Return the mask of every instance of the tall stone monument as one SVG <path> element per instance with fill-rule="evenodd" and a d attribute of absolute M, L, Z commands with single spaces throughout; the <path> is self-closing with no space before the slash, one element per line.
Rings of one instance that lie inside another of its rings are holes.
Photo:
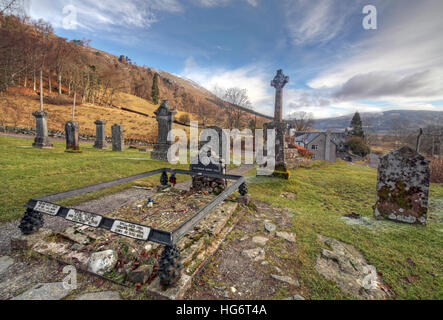
<path fill-rule="evenodd" d="M 53 144 L 51 144 L 48 136 L 47 119 L 48 114 L 44 111 L 40 110 L 33 113 L 33 115 L 36 120 L 36 136 L 33 145 L 33 147 L 37 148 L 41 148 L 48 149 L 53 148 Z"/>
<path fill-rule="evenodd" d="M 107 149 L 106 138 L 105 131 L 105 127 L 107 123 L 106 121 L 101 120 L 97 120 L 96 122 L 95 120 L 96 128 L 96 140 L 94 146 L 94 148 L 101 149 Z"/>
<path fill-rule="evenodd" d="M 113 151 L 123 151 L 124 149 L 124 139 L 123 128 L 122 126 L 118 124 L 114 124 L 112 127 L 112 147 Z"/>
<path fill-rule="evenodd" d="M 158 123 L 158 134 L 157 141 L 154 146 L 154 149 L 151 153 L 151 158 L 157 160 L 168 161 L 168 156 L 167 158 L 168 151 L 171 145 L 167 138 L 169 133 L 172 129 L 172 125 L 176 111 L 171 109 L 170 108 L 167 100 L 164 100 L 160 106 L 158 110 L 155 111 L 156 118 Z"/>
<path fill-rule="evenodd" d="M 413 224 L 420 224 L 425 225 L 427 220 L 429 187 L 430 181 L 430 174 L 429 161 L 424 157 L 409 147 L 405 146 L 383 156 L 380 160 L 380 164 L 378 170 L 377 193 L 377 201 L 374 210 L 375 218 L 379 219 L 383 218 L 391 220 Z"/>
<path fill-rule="evenodd" d="M 276 89 L 275 100 L 275 112 L 274 121 L 269 123 L 264 124 L 264 134 L 267 138 L 267 130 L 275 129 L 276 134 L 275 143 L 275 169 L 273 175 L 274 176 L 286 179 L 289 179 L 289 172 L 287 166 L 285 162 L 285 135 L 288 129 L 288 125 L 282 121 L 283 109 L 283 89 L 289 81 L 289 77 L 284 75 L 282 70 L 278 70 L 277 74 L 270 85 Z"/>
<path fill-rule="evenodd" d="M 78 151 L 80 150 L 79 143 L 79 123 L 74 121 L 68 121 L 65 126 L 66 147 L 66 151 Z"/>

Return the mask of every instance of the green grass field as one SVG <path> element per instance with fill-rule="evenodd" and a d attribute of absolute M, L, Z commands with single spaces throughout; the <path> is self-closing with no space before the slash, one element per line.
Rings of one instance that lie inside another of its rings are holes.
<path fill-rule="evenodd" d="M 326 280 L 315 271 L 316 258 L 321 251 L 321 244 L 317 240 L 317 233 L 351 244 L 363 253 L 370 264 L 376 266 L 378 272 L 382 273 L 384 281 L 392 287 L 396 299 L 443 299 L 443 233 L 443 185 L 431 185 L 430 200 L 431 208 L 427 226 L 409 225 L 386 221 L 375 221 L 372 227 L 347 225 L 342 219 L 343 215 L 353 212 L 372 218 L 376 195 L 375 190 L 377 175 L 377 170 L 370 168 L 350 165 L 344 162 L 331 163 L 316 162 L 308 168 L 298 169 L 291 172 L 291 181 L 287 181 L 270 178 L 251 177 L 248 186 L 252 197 L 277 204 L 291 209 L 295 214 L 292 231 L 296 232 L 298 249 L 294 254 L 294 259 L 286 259 L 289 272 L 300 277 L 305 295 L 313 299 L 337 299 L 346 298 L 334 283 Z M 289 200 L 281 197 L 281 192 L 294 192 L 297 196 L 296 200 Z M 417 279 L 411 284 L 404 280 L 411 275 Z M 411 266 L 407 261 L 409 257 L 417 266 Z M 437 278 L 430 273 L 438 274 Z"/>
<path fill-rule="evenodd" d="M 372 206 L 375 202 L 376 169 L 354 166 L 341 162 L 334 163 L 314 162 L 311 166 L 292 171 L 290 181 L 262 177 L 256 178 L 251 171 L 248 183 L 251 195 L 255 198 L 289 208 L 295 213 L 292 230 L 297 233 L 297 251 L 292 253 L 284 252 L 278 253 L 288 262 L 287 268 L 290 273 L 298 276 L 302 285 L 303 295 L 312 299 L 334 299 L 347 298 L 334 283 L 326 280 L 315 271 L 315 262 L 322 246 L 317 240 L 317 234 L 335 238 L 353 245 L 364 254 L 369 263 L 377 267 L 377 271 L 382 273 L 384 281 L 391 286 L 396 299 L 443 299 L 442 277 L 443 273 L 443 185 L 431 184 L 430 203 L 431 208 L 427 226 L 406 225 L 387 221 L 375 221 L 372 226 L 348 225 L 341 219 L 344 214 L 355 212 L 372 218 Z M 167 166 L 164 162 L 146 160 L 150 156 L 132 149 L 121 153 L 93 149 L 91 145 L 82 145 L 83 154 L 64 153 L 64 141 L 56 141 L 54 150 L 41 150 L 28 147 L 33 143 L 31 139 L 0 137 L 0 221 L 7 221 L 21 217 L 24 211 L 23 206 L 30 198 L 130 175 Z M 128 184 L 68 200 L 67 204 L 87 200 L 128 187 Z M 158 176 L 136 182 L 143 185 L 158 185 Z M 282 192 L 296 193 L 296 200 L 291 200 L 281 197 Z M 415 277 L 412 284 L 404 280 L 411 275 Z M 409 257 L 416 265 L 412 267 L 407 261 Z M 187 179 L 183 175 L 179 180 Z"/>
<path fill-rule="evenodd" d="M 82 144 L 80 149 L 84 152 L 78 154 L 65 152 L 65 141 L 52 141 L 55 149 L 45 150 L 30 148 L 34 140 L 20 138 L 0 137 L 0 223 L 21 217 L 24 213 L 24 204 L 30 199 L 37 196 L 41 196 L 132 175 L 164 167 L 172 166 L 163 162 L 150 160 L 149 154 L 141 153 L 137 150 L 129 149 L 123 152 L 114 152 L 110 150 L 98 150 L 93 148 L 91 144 Z M 160 176 L 154 176 L 149 178 L 139 180 L 126 184 L 105 189 L 66 200 L 62 204 L 72 204 L 92 199 L 105 194 L 109 194 L 126 188 L 132 185 L 155 186 L 159 183 Z M 190 178 L 185 176 L 177 176 L 179 182 Z M 176 165 L 176 168 L 187 168 L 187 166 Z"/>

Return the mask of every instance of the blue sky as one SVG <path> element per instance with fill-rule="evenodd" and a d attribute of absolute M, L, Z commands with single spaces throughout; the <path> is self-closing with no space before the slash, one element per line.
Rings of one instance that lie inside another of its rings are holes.
<path fill-rule="evenodd" d="M 211 91 L 216 86 L 221 88 L 236 87 L 245 88 L 255 108 L 262 113 L 273 114 L 273 89 L 270 82 L 279 68 L 292 79 L 285 91 L 284 112 L 308 111 L 318 118 L 343 115 L 357 111 L 377 112 L 393 109 L 422 109 L 443 111 L 443 20 L 440 15 L 443 11 L 443 1 L 437 0 L 206 0 L 140 0 L 122 1 L 62 0 L 57 2 L 46 0 L 31 0 L 30 13 L 33 18 L 42 18 L 52 23 L 58 35 L 72 39 L 90 39 L 93 47 L 118 55 L 128 55 L 135 63 L 164 70 L 195 81 Z M 365 16 L 362 11 L 365 5 L 374 5 L 377 10 L 377 30 L 364 30 L 362 23 Z M 76 29 L 70 28 L 72 20 Z"/>

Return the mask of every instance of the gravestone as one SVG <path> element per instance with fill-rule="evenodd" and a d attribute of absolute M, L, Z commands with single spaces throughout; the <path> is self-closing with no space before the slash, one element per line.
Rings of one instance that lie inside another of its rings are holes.
<path fill-rule="evenodd" d="M 66 151 L 78 151 L 80 150 L 79 143 L 79 124 L 78 122 L 68 121 L 65 126 L 66 146 Z"/>
<path fill-rule="evenodd" d="M 172 143 L 168 141 L 168 134 L 172 129 L 172 125 L 176 111 L 171 109 L 170 108 L 167 100 L 164 100 L 160 106 L 158 110 L 155 111 L 156 118 L 158 123 L 158 134 L 157 141 L 154 146 L 154 149 L 151 154 L 151 158 L 154 159 L 164 161 L 168 161 L 168 156 L 167 158 L 168 151 Z"/>
<path fill-rule="evenodd" d="M 96 128 L 96 140 L 94 146 L 94 148 L 101 149 L 105 149 L 107 148 L 105 131 L 105 127 L 107 123 L 106 121 L 101 120 L 97 120 L 96 122 L 95 120 Z"/>
<path fill-rule="evenodd" d="M 46 119 L 48 115 L 46 112 L 40 110 L 33 113 L 33 115 L 36 120 L 36 136 L 33 145 L 33 147 L 37 148 L 41 148 L 48 149 L 53 148 L 53 144 L 51 144 L 48 136 L 47 119 Z"/>
<path fill-rule="evenodd" d="M 112 147 L 113 151 L 123 151 L 124 149 L 124 141 L 123 128 L 122 126 L 118 124 L 114 124 L 112 127 Z"/>
<path fill-rule="evenodd" d="M 273 122 L 264 124 L 264 135 L 267 139 L 267 130 L 275 129 L 276 136 L 275 139 L 275 169 L 273 175 L 274 176 L 286 179 L 289 179 L 289 174 L 286 162 L 285 161 L 285 135 L 288 129 L 288 123 L 282 122 L 283 106 L 283 89 L 289 81 L 289 77 L 285 76 L 282 70 L 278 70 L 276 76 L 271 83 L 271 86 L 276 89 L 275 100 L 275 114 Z"/>
<path fill-rule="evenodd" d="M 406 146 L 387 154 L 381 158 L 378 170 L 377 195 L 377 201 L 374 210 L 374 214 L 376 218 L 383 218 L 412 224 L 416 223 L 425 225 L 427 220 L 428 200 L 430 177 L 429 161 L 424 157 L 409 147 Z"/>

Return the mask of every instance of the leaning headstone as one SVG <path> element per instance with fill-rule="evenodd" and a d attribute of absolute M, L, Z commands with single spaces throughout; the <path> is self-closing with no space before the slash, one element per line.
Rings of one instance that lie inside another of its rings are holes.
<path fill-rule="evenodd" d="M 78 122 L 68 121 L 65 126 L 66 146 L 66 151 L 78 151 L 80 150 L 79 143 L 79 124 Z"/>
<path fill-rule="evenodd" d="M 424 157 L 409 147 L 406 146 L 387 154 L 380 159 L 380 164 L 378 170 L 377 195 L 377 202 L 375 206 L 374 214 L 376 218 L 383 218 L 412 224 L 416 223 L 425 225 L 427 220 L 428 200 L 430 177 L 429 161 Z"/>
<path fill-rule="evenodd" d="M 102 120 L 97 120 L 96 122 L 95 120 L 96 128 L 96 140 L 94 146 L 94 148 L 101 149 L 105 149 L 107 148 L 105 131 L 105 127 L 107 122 Z"/>
<path fill-rule="evenodd" d="M 36 136 L 33 145 L 33 147 L 37 148 L 41 148 L 48 149 L 53 148 L 53 144 L 50 143 L 48 135 L 47 121 L 47 117 L 48 115 L 46 112 L 42 111 L 37 111 L 33 113 L 33 115 L 36 120 Z"/>
<path fill-rule="evenodd" d="M 113 151 L 123 151 L 124 149 L 124 143 L 123 128 L 122 126 L 118 124 L 114 124 L 112 127 L 112 147 Z"/>
<path fill-rule="evenodd" d="M 155 111 L 156 118 L 158 123 L 158 134 L 157 141 L 154 146 L 154 149 L 151 154 L 151 158 L 157 160 L 168 161 L 168 151 L 172 143 L 168 139 L 168 134 L 172 129 L 172 125 L 176 111 L 171 109 L 170 108 L 167 100 L 164 100 L 158 110 Z"/>

